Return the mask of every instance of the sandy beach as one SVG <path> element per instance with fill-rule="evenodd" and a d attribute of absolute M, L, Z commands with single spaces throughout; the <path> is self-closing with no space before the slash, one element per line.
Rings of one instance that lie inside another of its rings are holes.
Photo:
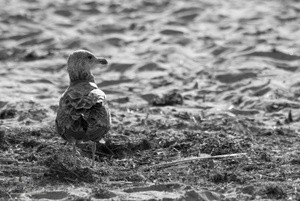
<path fill-rule="evenodd" d="M 186 1 L 156 0 L 117 1 L 111 0 L 100 1 L 90 0 L 79 1 L 71 0 L 2 0 L 0 4 L 0 189 L 0 200 L 167 200 L 300 200 L 300 21 L 300 2 L 296 0 L 283 1 L 195 0 Z M 69 78 L 66 69 L 68 55 L 78 49 L 86 49 L 108 61 L 108 66 L 100 66 L 93 71 L 97 85 L 106 93 L 112 115 L 112 127 L 105 142 L 97 144 L 95 168 L 89 167 L 92 157 L 89 141 L 78 144 L 78 164 L 74 166 L 72 158 L 72 147 L 57 134 L 54 124 L 59 98 L 69 85 Z"/>

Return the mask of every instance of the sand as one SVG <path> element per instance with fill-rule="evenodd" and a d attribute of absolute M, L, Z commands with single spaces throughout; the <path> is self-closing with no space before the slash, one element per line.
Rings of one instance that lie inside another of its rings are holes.
<path fill-rule="evenodd" d="M 67 200 L 74 199 L 96 200 L 101 198 L 119 200 L 157 200 L 165 198 L 171 200 L 223 200 L 272 199 L 295 200 L 300 199 L 300 173 L 299 162 L 300 139 L 299 135 L 300 121 L 300 73 L 300 2 L 295 0 L 286 1 L 232 0 L 227 1 L 207 0 L 176 1 L 166 0 L 113 1 L 33 0 L 7 0 L 0 3 L 0 76 L 0 201 L 15 198 L 22 200 Z M 97 166 L 90 169 L 91 152 L 86 143 L 80 144 L 81 155 L 77 155 L 82 162 L 74 168 L 71 158 L 71 146 L 66 144 L 54 130 L 54 121 L 60 96 L 69 84 L 66 63 L 68 55 L 76 49 L 87 49 L 96 55 L 108 59 L 108 67 L 101 66 L 93 71 L 99 87 L 106 93 L 112 112 L 112 128 L 105 144 L 99 143 L 97 147 Z M 246 156 L 199 160 L 160 168 L 154 165 L 205 155 L 211 156 L 246 152 Z"/>

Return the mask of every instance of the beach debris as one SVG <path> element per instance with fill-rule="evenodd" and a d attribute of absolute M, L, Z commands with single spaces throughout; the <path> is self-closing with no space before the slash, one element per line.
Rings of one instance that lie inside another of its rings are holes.
<path fill-rule="evenodd" d="M 3 109 L 5 110 L 1 110 L 0 113 L 0 119 L 5 119 L 14 118 L 16 116 L 16 112 L 18 112 L 14 109 Z"/>
<path fill-rule="evenodd" d="M 243 157 L 247 155 L 247 153 L 233 153 L 235 154 L 231 154 L 217 155 L 213 156 L 206 154 L 201 155 L 203 156 L 196 157 L 192 157 L 184 158 L 177 160 L 169 162 L 162 163 L 148 166 L 144 166 L 140 168 L 143 171 L 145 171 L 153 169 L 158 169 L 181 165 L 189 163 L 196 161 L 210 159 L 217 159 L 235 157 Z"/>
<path fill-rule="evenodd" d="M 33 50 L 25 52 L 24 57 L 23 55 L 23 60 L 26 61 L 32 61 L 41 59 L 45 59 L 47 57 L 51 55 L 53 55 L 53 53 L 49 51 L 37 50 Z"/>
<path fill-rule="evenodd" d="M 285 119 L 285 123 L 288 124 L 293 122 L 293 116 L 291 110 L 289 110 L 287 118 Z"/>
<path fill-rule="evenodd" d="M 57 111 L 56 124 L 57 131 L 64 139 L 73 144 L 73 156 L 76 163 L 76 145 L 78 141 L 93 141 L 92 150 L 92 166 L 94 166 L 96 147 L 96 143 L 106 136 L 110 128 L 111 120 L 110 111 L 106 99 L 105 93 L 97 87 L 91 69 L 98 64 L 108 64 L 105 59 L 96 58 L 95 55 L 88 51 L 84 50 L 76 50 L 69 56 L 67 69 L 69 74 L 70 80 L 69 86 L 60 99 L 59 106 Z"/>
<path fill-rule="evenodd" d="M 157 106 L 166 106 L 170 105 L 170 106 L 178 104 L 178 105 L 182 105 L 183 103 L 183 96 L 179 93 L 176 91 L 172 91 L 165 94 L 161 97 L 154 98 L 152 101 L 152 105 Z"/>

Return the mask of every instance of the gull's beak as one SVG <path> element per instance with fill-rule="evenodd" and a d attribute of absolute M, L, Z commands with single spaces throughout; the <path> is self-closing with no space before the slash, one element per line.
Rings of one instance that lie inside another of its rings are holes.
<path fill-rule="evenodd" d="M 97 59 L 98 63 L 103 64 L 107 64 L 108 63 L 106 59 Z"/>

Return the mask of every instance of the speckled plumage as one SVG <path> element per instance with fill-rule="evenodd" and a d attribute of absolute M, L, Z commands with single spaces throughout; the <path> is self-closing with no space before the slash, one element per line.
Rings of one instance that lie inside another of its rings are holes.
<path fill-rule="evenodd" d="M 98 141 L 105 136 L 109 129 L 110 125 L 110 115 L 108 105 L 107 107 L 106 97 L 103 91 L 99 90 L 95 83 L 83 82 L 79 83 L 69 87 L 60 100 L 58 112 L 56 121 L 58 132 L 65 140 L 71 141 L 73 137 L 75 140 L 92 141 Z"/>
<path fill-rule="evenodd" d="M 83 50 L 78 50 L 70 55 L 68 61 L 68 71 L 70 78 L 70 84 L 66 91 L 63 94 L 59 102 L 59 106 L 56 119 L 56 127 L 59 134 L 67 141 L 72 142 L 79 140 L 84 141 L 92 141 L 96 142 L 105 137 L 109 130 L 111 120 L 109 108 L 107 104 L 105 93 L 96 86 L 93 75 L 90 70 L 98 63 L 104 64 L 108 63 L 103 59 L 98 59 L 90 52 Z M 93 149 L 93 159 L 95 153 Z M 75 144 L 74 149 L 75 151 Z"/>

